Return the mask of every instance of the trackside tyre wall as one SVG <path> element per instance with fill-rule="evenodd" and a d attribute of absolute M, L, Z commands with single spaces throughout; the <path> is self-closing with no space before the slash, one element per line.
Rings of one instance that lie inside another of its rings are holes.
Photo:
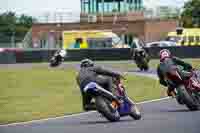
<path fill-rule="evenodd" d="M 103 49 L 68 49 L 67 52 L 67 56 L 65 57 L 65 61 L 79 61 L 85 58 L 89 58 L 93 60 L 118 60 L 116 61 L 123 60 L 130 60 L 132 56 L 132 49 L 128 48 L 105 48 Z M 13 54 L 14 52 L 14 57 L 10 58 L 10 57 L 3 58 L 2 59 L 2 54 L 0 59 L 0 63 L 4 62 L 5 63 L 14 63 L 12 62 L 21 63 L 44 62 L 49 62 L 50 59 L 53 55 L 58 49 L 17 49 L 20 50 L 20 54 L 19 51 L 16 55 L 16 49 L 12 49 Z M 181 58 L 200 58 L 200 47 L 198 46 L 187 46 L 189 47 L 184 46 L 181 46 L 177 47 L 164 47 L 144 48 L 149 51 L 150 60 L 151 59 L 159 59 L 158 54 L 161 49 L 169 49 L 174 56 L 177 56 Z M 3 53 L 1 51 L 0 54 L 1 54 Z"/>

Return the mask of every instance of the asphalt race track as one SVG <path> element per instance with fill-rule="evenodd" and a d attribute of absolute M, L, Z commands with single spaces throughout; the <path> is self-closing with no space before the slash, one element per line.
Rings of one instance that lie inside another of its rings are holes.
<path fill-rule="evenodd" d="M 52 119 L 44 121 L 40 121 L 25 123 L 10 125 L 0 125 L 0 133 L 200 133 L 200 111 L 195 111 L 191 112 L 184 106 L 178 105 L 174 99 L 166 99 L 164 100 L 157 101 L 146 103 L 140 104 L 139 106 L 143 115 L 142 120 L 134 120 L 130 117 L 125 117 L 121 118 L 121 121 L 113 123 L 108 122 L 108 121 L 96 112 L 92 112 L 85 114 L 66 117 L 56 119 Z M 155 79 L 155 71 L 150 72 L 146 73 L 142 72 L 133 71 L 129 73 L 154 76 Z"/>
<path fill-rule="evenodd" d="M 143 116 L 142 120 L 133 120 L 129 117 L 122 118 L 120 122 L 112 123 L 109 122 L 100 116 L 98 113 L 94 112 L 82 115 L 75 116 L 46 121 L 36 122 L 31 123 L 14 125 L 6 126 L 0 126 L 0 133 L 103 133 L 144 133 L 199 133 L 200 129 L 200 111 L 192 112 L 188 111 L 185 107 L 179 105 L 175 103 L 177 102 L 171 99 L 167 100 L 163 100 L 155 102 L 147 103 L 140 105 L 142 112 Z"/>
<path fill-rule="evenodd" d="M 129 70 L 128 73 L 131 74 L 142 76 L 149 77 L 154 79 L 158 79 L 156 72 L 156 70 L 154 69 L 150 69 L 150 70 L 146 72 L 142 71 L 142 72 L 139 70 Z"/>

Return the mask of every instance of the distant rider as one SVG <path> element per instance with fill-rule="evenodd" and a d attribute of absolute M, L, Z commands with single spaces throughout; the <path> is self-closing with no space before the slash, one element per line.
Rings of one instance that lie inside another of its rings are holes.
<path fill-rule="evenodd" d="M 61 50 L 56 51 L 52 57 L 51 56 L 50 63 L 51 68 L 52 67 L 56 67 L 60 65 L 64 60 L 64 59 L 67 55 L 67 53 L 65 49 L 61 49 Z"/>
<path fill-rule="evenodd" d="M 99 85 L 105 89 L 111 92 L 112 92 L 112 77 L 122 77 L 121 74 L 103 68 L 99 66 L 95 66 L 93 61 L 89 59 L 84 59 L 83 61 L 82 59 L 80 66 L 80 70 L 76 78 L 78 84 L 81 90 L 82 98 L 83 108 L 85 111 L 94 110 L 95 110 L 95 104 L 90 100 L 92 100 L 92 96 L 89 94 L 83 91 L 83 89 L 88 83 L 93 82 L 97 83 Z"/>
<path fill-rule="evenodd" d="M 192 70 L 192 66 L 189 64 L 174 56 L 172 56 L 170 51 L 166 49 L 162 49 L 164 50 L 161 50 L 159 54 L 160 58 L 160 63 L 157 68 L 157 72 L 159 79 L 160 84 L 162 84 L 162 85 L 167 87 L 168 85 L 168 90 L 167 92 L 168 96 L 171 96 L 171 92 L 174 90 L 174 86 L 172 84 L 170 87 L 164 79 L 164 74 L 173 66 L 179 66 L 183 67 L 183 69 L 179 69 L 179 67 L 177 67 L 178 69 L 178 71 L 180 75 L 183 79 L 189 77 L 190 75 L 190 71 Z"/>
<path fill-rule="evenodd" d="M 141 60 L 138 58 L 144 57 L 142 58 L 147 58 L 148 62 L 149 60 L 149 56 L 145 50 L 146 49 L 140 48 L 136 48 L 134 49 L 133 58 L 135 60 Z"/>

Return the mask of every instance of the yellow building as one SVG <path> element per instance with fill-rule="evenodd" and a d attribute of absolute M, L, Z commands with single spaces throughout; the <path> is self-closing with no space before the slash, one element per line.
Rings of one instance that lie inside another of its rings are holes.
<path fill-rule="evenodd" d="M 64 31 L 63 34 L 63 47 L 64 49 L 83 48 L 94 48 L 96 47 L 93 45 L 92 47 L 92 44 L 95 44 L 95 43 L 92 43 L 92 41 L 94 42 L 94 40 L 99 40 L 99 41 L 103 39 L 104 41 L 104 43 L 100 43 L 99 43 L 100 45 L 102 44 L 102 46 L 100 46 L 97 44 L 98 46 L 95 46 L 97 47 L 114 47 L 114 40 L 119 40 L 120 42 L 120 39 L 116 34 L 109 30 L 74 30 L 72 31 Z M 105 43 L 105 39 L 106 41 L 110 40 L 107 44 L 103 44 Z"/>
<path fill-rule="evenodd" d="M 169 32 L 168 35 L 167 40 L 173 41 L 177 42 L 177 45 L 182 46 L 196 46 L 196 45 L 200 46 L 200 28 L 181 28 L 180 30 L 180 28 L 175 31 L 177 32 Z"/>

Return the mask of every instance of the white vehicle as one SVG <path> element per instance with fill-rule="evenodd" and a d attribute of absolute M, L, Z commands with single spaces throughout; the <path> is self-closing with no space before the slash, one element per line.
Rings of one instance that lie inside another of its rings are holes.
<path fill-rule="evenodd" d="M 146 46 L 147 47 L 167 47 L 176 46 L 178 45 L 174 42 L 170 41 L 158 41 L 156 42 L 147 43 Z"/>
<path fill-rule="evenodd" d="M 136 48 L 141 48 L 145 46 L 145 43 L 141 40 L 137 38 L 134 38 L 133 40 L 133 44 L 134 44 Z"/>

